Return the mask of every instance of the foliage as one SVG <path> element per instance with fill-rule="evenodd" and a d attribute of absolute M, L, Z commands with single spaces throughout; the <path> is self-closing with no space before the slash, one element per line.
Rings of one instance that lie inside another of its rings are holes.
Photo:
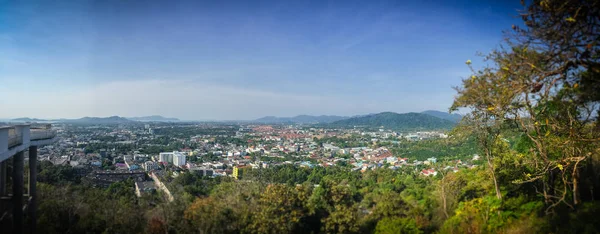
<path fill-rule="evenodd" d="M 477 139 L 480 150 L 486 161 L 487 172 L 494 185 L 496 200 L 487 196 L 460 202 L 455 215 L 446 222 L 443 229 L 461 232 L 498 232 L 502 230 L 516 230 L 543 231 L 514 220 L 515 217 L 539 221 L 538 213 L 524 211 L 518 206 L 544 210 L 548 220 L 571 217 L 583 218 L 580 214 L 592 215 L 598 211 L 593 208 L 599 194 L 591 192 L 600 185 L 597 179 L 600 139 L 598 115 L 600 100 L 598 93 L 600 68 L 598 38 L 600 4 L 597 0 L 569 1 L 540 0 L 530 2 L 521 14 L 525 27 L 513 26 L 513 31 L 508 33 L 505 44 L 484 58 L 490 65 L 477 70 L 472 67 L 472 75 L 464 80 L 462 86 L 456 88 L 458 94 L 451 109 L 467 108 L 471 111 L 464 121 L 465 129 Z M 578 225 L 580 221 L 574 221 L 572 226 L 583 232 L 598 232 L 592 225 Z M 574 231 L 549 222 L 546 231 L 555 232 Z M 470 60 L 466 63 L 471 66 Z"/>
<path fill-rule="evenodd" d="M 382 127 L 389 129 L 401 131 L 414 130 L 425 130 L 446 129 L 450 129 L 456 124 L 451 121 L 435 117 L 427 114 L 415 113 L 409 113 L 401 114 L 390 112 L 384 112 L 382 113 L 376 114 L 336 121 L 330 124 L 330 126 L 345 127 L 363 126 L 364 127 L 378 128 Z"/>
<path fill-rule="evenodd" d="M 417 228 L 415 220 L 408 218 L 385 218 L 380 221 L 377 224 L 375 231 L 376 234 L 385 234 L 400 233 L 415 234 L 419 234 L 423 232 Z"/>
<path fill-rule="evenodd" d="M 299 232 L 300 223 L 307 214 L 307 211 L 297 191 L 292 187 L 279 184 L 271 184 L 273 185 L 268 185 L 264 192 L 262 193 L 258 202 L 258 211 L 254 216 L 250 228 L 257 233 L 282 233 Z"/>
<path fill-rule="evenodd" d="M 67 165 L 60 165 L 54 166 L 51 162 L 47 161 L 41 161 L 38 166 L 39 166 L 39 172 L 37 176 L 38 181 L 41 182 L 55 185 L 59 185 L 71 182 L 79 182 L 81 176 L 78 175 L 77 170 Z"/>
<path fill-rule="evenodd" d="M 249 170 L 242 180 L 208 178 L 184 173 L 168 185 L 177 192 L 175 201 L 167 202 L 156 196 L 138 198 L 133 195 L 132 181 L 117 182 L 106 189 L 93 188 L 79 183 L 77 172 L 69 168 L 41 163 L 39 177 L 39 214 L 38 225 L 41 233 L 286 233 L 584 233 L 599 233 L 600 227 L 595 219 L 600 213 L 600 195 L 594 188 L 600 187 L 600 136 L 598 116 L 600 77 L 598 36 L 600 5 L 598 0 L 536 0 L 528 3 L 522 15 L 525 28 L 514 26 L 503 46 L 486 57 L 489 65 L 478 70 L 472 67 L 472 75 L 464 80 L 451 109 L 466 108 L 470 112 L 450 134 L 448 139 L 417 142 L 400 142 L 388 145 L 395 154 L 420 156 L 433 155 L 449 160 L 479 152 L 485 162 L 477 167 L 451 172 L 432 164 L 439 173 L 436 177 L 420 176 L 413 168 L 394 170 L 383 168 L 361 172 L 344 167 L 328 167 L 302 168 L 291 165 Z M 350 126 L 359 125 L 375 128 L 382 126 L 389 129 L 446 128 L 455 126 L 431 116 L 424 117 L 415 113 L 403 115 L 383 113 L 335 122 L 331 126 Z M 209 134 L 218 142 L 242 144 L 242 139 L 228 140 L 237 128 L 233 126 L 197 131 L 190 127 L 174 127 L 166 125 L 155 130 L 159 134 L 171 135 L 187 139 L 197 134 Z M 328 142 L 350 147 L 363 139 L 357 135 L 346 139 L 332 138 L 317 140 L 317 145 Z M 185 140 L 168 147 L 184 146 Z M 107 146 L 90 146 L 91 151 Z"/>
<path fill-rule="evenodd" d="M 514 34 L 508 35 L 507 44 L 510 48 L 493 51 L 487 58 L 496 66 L 473 71 L 473 75 L 463 81 L 463 87 L 457 89 L 459 94 L 452 108 L 463 107 L 471 108 L 471 125 L 480 142 L 488 163 L 488 167 L 496 185 L 497 196 L 501 199 L 496 174 L 496 166 L 493 161 L 503 161 L 515 153 L 494 152 L 503 131 L 507 128 L 518 131 L 528 138 L 529 150 L 521 153 L 524 159 L 520 162 L 526 170 L 519 172 L 521 178 L 513 178 L 516 183 L 528 183 L 539 188 L 540 194 L 544 197 L 548 212 L 558 205 L 565 205 L 573 208 L 581 202 L 580 193 L 588 187 L 598 186 L 597 182 L 583 184 L 580 178 L 585 178 L 581 168 L 595 164 L 588 159 L 599 158 L 597 150 L 599 135 L 592 125 L 598 123 L 597 118 L 590 118 L 600 102 L 588 87 L 598 85 L 598 71 L 598 54 L 599 48 L 596 41 L 598 22 L 598 1 L 534 1 L 522 16 L 528 28 L 513 27 Z M 588 88 L 578 88 L 585 84 Z"/>

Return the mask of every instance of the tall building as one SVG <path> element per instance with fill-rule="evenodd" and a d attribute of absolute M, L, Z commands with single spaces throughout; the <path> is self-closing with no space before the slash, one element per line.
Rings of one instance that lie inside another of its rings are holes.
<path fill-rule="evenodd" d="M 173 158 L 173 164 L 177 166 L 182 166 L 186 164 L 186 158 L 185 154 L 184 154 L 180 152 L 172 152 L 174 153 Z"/>
<path fill-rule="evenodd" d="M 161 152 L 159 155 L 159 162 L 162 162 L 173 163 L 173 153 L 175 152 Z"/>
<path fill-rule="evenodd" d="M 159 162 L 165 162 L 174 164 L 176 166 L 182 166 L 186 164 L 186 157 L 184 153 L 176 151 L 172 151 L 174 152 L 161 152 L 159 155 Z"/>

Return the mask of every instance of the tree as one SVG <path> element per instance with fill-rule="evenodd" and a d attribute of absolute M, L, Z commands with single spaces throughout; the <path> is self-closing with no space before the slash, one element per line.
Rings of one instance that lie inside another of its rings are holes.
<path fill-rule="evenodd" d="M 418 228 L 416 224 L 415 220 L 408 218 L 385 218 L 380 221 L 377 224 L 375 231 L 376 234 L 392 234 L 397 233 L 416 234 L 423 233 Z"/>
<path fill-rule="evenodd" d="M 248 182 L 236 181 L 234 182 L 227 182 L 219 184 L 211 193 L 208 198 L 197 198 L 184 212 L 185 218 L 196 231 L 203 233 L 236 233 L 250 231 L 248 228 L 252 222 L 253 215 L 257 212 L 260 189 L 260 184 Z"/>
<path fill-rule="evenodd" d="M 254 215 L 252 224 L 250 225 L 252 230 L 257 233 L 290 233 L 297 230 L 302 219 L 306 214 L 303 202 L 300 198 L 296 190 L 288 186 L 279 184 L 270 184 L 262 194 L 258 202 L 258 212 Z"/>
<path fill-rule="evenodd" d="M 316 188 L 311 197 L 308 205 L 312 213 L 315 213 L 321 216 L 322 231 L 329 233 L 349 233 L 358 232 L 359 228 L 358 219 L 358 207 L 355 200 L 356 196 L 355 191 L 347 182 L 343 182 L 336 185 L 334 181 L 327 180 L 321 182 L 320 186 Z"/>
<path fill-rule="evenodd" d="M 168 233 L 167 230 L 165 223 L 163 221 L 156 217 L 152 217 L 148 223 L 146 230 L 147 232 L 145 233 L 156 234 L 161 234 Z"/>
<path fill-rule="evenodd" d="M 442 177 L 439 181 L 436 181 L 437 185 L 437 189 L 436 191 L 440 200 L 442 212 L 447 220 L 450 216 L 449 211 L 453 211 L 455 207 L 458 202 L 460 191 L 461 193 L 461 187 L 467 182 L 460 179 L 462 178 L 458 176 L 457 177 L 456 173 L 447 173 L 447 174 L 440 170 Z"/>
<path fill-rule="evenodd" d="M 228 219 L 227 215 L 228 213 L 224 208 L 219 206 L 217 202 L 212 198 L 208 197 L 209 198 L 198 198 L 186 209 L 184 217 L 189 221 L 196 227 L 196 231 L 200 233 L 220 233 L 225 232 L 226 228 L 222 226 L 224 221 Z"/>
<path fill-rule="evenodd" d="M 597 179 L 582 181 L 582 176 L 592 176 L 597 178 L 599 153 L 598 148 L 600 137 L 598 117 L 593 117 L 593 112 L 599 110 L 600 101 L 597 89 L 600 85 L 600 73 L 599 54 L 600 22 L 598 18 L 600 11 L 600 3 L 596 0 L 571 0 L 563 1 L 542 0 L 531 2 L 521 14 L 526 28 L 513 26 L 513 33 L 507 33 L 506 44 L 486 57 L 493 65 L 477 71 L 472 68 L 473 74 L 463 81 L 451 110 L 455 110 L 460 107 L 470 107 L 472 116 L 480 130 L 487 130 L 487 134 L 478 136 L 481 142 L 485 142 L 483 149 L 493 157 L 495 140 L 488 139 L 497 135 L 496 127 L 511 125 L 525 136 L 530 145 L 528 152 L 521 152 L 525 158 L 521 178 L 512 182 L 519 183 L 530 183 L 539 190 L 547 206 L 546 212 L 552 212 L 553 208 L 561 204 L 573 209 L 580 203 L 582 187 L 586 189 L 585 197 L 589 200 L 598 199 L 598 193 L 592 195 L 593 187 L 600 186 Z M 496 173 L 488 159 L 490 173 Z M 589 174 L 583 174 L 582 168 L 586 168 Z M 501 196 L 496 185 L 497 197 Z M 491 174 L 496 183 L 496 176 Z"/>

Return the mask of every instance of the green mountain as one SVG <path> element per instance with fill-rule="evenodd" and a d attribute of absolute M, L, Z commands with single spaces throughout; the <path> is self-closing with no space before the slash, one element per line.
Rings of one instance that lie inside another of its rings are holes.
<path fill-rule="evenodd" d="M 400 114 L 392 112 L 383 112 L 381 113 L 375 114 L 336 121 L 330 124 L 330 126 L 337 127 L 357 127 L 378 128 L 382 127 L 388 129 L 400 131 L 413 130 L 433 130 L 450 129 L 455 126 L 455 122 L 449 120 L 443 119 L 426 114 L 418 113 L 408 113 Z"/>

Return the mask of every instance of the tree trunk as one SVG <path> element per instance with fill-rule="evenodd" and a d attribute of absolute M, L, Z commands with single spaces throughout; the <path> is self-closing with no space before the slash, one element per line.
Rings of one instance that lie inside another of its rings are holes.
<path fill-rule="evenodd" d="M 578 205 L 579 201 L 578 181 L 579 174 L 577 168 L 574 168 L 573 175 L 573 201 L 575 206 Z"/>
<path fill-rule="evenodd" d="M 490 149 L 486 149 L 486 156 L 489 169 L 493 180 L 495 189 L 496 195 L 499 200 L 502 200 L 502 196 L 497 180 L 495 173 L 494 167 L 491 161 L 491 156 Z"/>
<path fill-rule="evenodd" d="M 447 211 L 447 200 L 445 192 L 445 187 L 444 189 L 443 183 L 441 189 L 442 189 L 441 193 L 442 192 L 443 210 L 444 214 L 445 214 L 447 220 L 449 217 L 449 215 Z"/>
<path fill-rule="evenodd" d="M 490 168 L 492 176 L 494 183 L 496 194 L 497 198 L 500 200 L 502 200 L 502 195 L 496 178 L 495 173 L 493 169 L 494 168 Z"/>

